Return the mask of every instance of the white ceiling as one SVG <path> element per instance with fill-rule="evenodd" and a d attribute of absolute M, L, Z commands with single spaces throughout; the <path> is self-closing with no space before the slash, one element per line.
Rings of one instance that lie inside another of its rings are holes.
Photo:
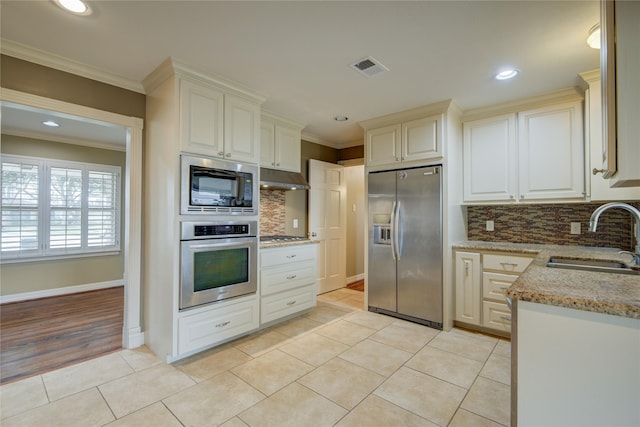
<path fill-rule="evenodd" d="M 88 17 L 79 17 L 60 10 L 52 1 L 1 1 L 1 38 L 42 50 L 99 70 L 129 82 L 128 87 L 142 91 L 141 81 L 164 60 L 171 56 L 199 70 L 232 79 L 266 95 L 265 109 L 307 125 L 303 132 L 328 145 L 340 148 L 362 143 L 362 130 L 356 122 L 451 98 L 464 110 L 489 105 L 577 85 L 578 73 L 599 67 L 599 52 L 588 47 L 585 42 L 589 29 L 599 21 L 599 3 L 595 1 L 293 1 L 274 2 L 268 1 L 89 1 L 93 14 Z M 391 71 L 366 79 L 348 66 L 368 56 L 373 56 Z M 492 76 L 506 65 L 521 69 L 521 75 L 510 81 L 495 81 Z M 349 121 L 340 123 L 333 120 L 336 115 L 348 115 Z"/>

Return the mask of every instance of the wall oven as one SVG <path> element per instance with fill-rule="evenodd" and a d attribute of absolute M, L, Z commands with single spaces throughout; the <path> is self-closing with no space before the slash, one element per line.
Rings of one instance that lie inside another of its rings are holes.
<path fill-rule="evenodd" d="M 257 166 L 218 159 L 181 155 L 181 214 L 246 215 L 258 215 L 258 210 L 257 200 L 259 180 L 259 170 Z"/>
<path fill-rule="evenodd" d="M 181 272 L 179 306 L 181 310 L 234 297 L 255 293 L 257 289 L 257 221 L 228 221 L 194 222 L 181 222 Z"/>

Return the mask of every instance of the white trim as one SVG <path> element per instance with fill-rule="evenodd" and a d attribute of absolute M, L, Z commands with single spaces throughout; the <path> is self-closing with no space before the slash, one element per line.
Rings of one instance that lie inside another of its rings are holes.
<path fill-rule="evenodd" d="M 0 51 L 2 54 L 62 71 L 129 90 L 144 94 L 144 89 L 142 84 L 115 74 L 54 54 L 6 39 L 1 39 L 0 44 Z"/>
<path fill-rule="evenodd" d="M 358 281 L 363 280 L 364 280 L 365 276 L 364 273 L 362 273 L 354 276 L 348 277 L 346 279 L 346 284 L 351 284 Z"/>
<path fill-rule="evenodd" d="M 77 293 L 124 286 L 124 280 L 113 280 L 115 281 L 110 281 L 79 285 L 69 286 L 58 288 L 8 295 L 0 296 L 0 304 L 31 300 Z"/>

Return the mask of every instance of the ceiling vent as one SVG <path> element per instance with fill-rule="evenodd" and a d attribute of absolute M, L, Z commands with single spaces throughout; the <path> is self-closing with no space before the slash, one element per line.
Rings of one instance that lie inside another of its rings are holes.
<path fill-rule="evenodd" d="M 389 69 L 371 56 L 366 58 L 362 59 L 351 65 L 351 69 L 352 68 L 368 78 L 372 77 L 379 74 L 389 71 Z"/>

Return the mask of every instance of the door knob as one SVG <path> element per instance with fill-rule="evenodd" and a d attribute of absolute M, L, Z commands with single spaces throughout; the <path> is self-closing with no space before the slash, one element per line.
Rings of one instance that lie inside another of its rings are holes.
<path fill-rule="evenodd" d="M 317 237 L 317 233 L 315 232 L 310 232 L 310 237 Z"/>

